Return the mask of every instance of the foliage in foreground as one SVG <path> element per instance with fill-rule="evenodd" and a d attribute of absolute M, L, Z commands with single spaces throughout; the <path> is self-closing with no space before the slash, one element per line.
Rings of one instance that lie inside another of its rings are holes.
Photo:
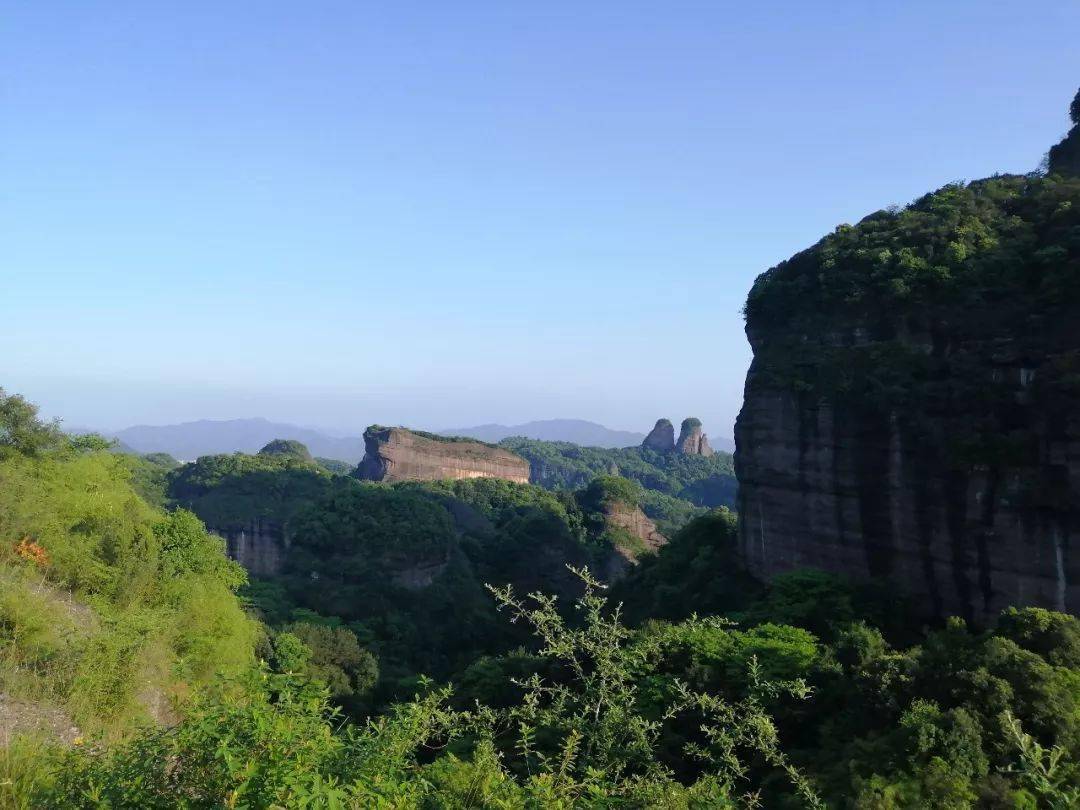
<path fill-rule="evenodd" d="M 38 421 L 34 406 L 0 391 L 0 696 L 7 710 L 1 732 L 41 729 L 68 738 L 76 734 L 120 737 L 140 721 L 168 719 L 191 690 L 212 679 L 216 673 L 241 670 L 251 665 L 255 629 L 241 609 L 234 591 L 247 579 L 242 569 L 225 558 L 221 539 L 211 536 L 193 514 L 180 510 L 167 514 L 153 508 L 133 490 L 133 473 L 125 458 L 109 451 L 108 443 L 94 437 L 65 437 L 55 426 Z"/>
<path fill-rule="evenodd" d="M 521 682 L 522 699 L 508 708 L 452 708 L 450 688 L 432 688 L 359 727 L 340 727 L 321 684 L 289 674 L 255 671 L 241 683 L 227 684 L 197 702 L 184 721 L 170 729 L 146 731 L 128 743 L 105 750 L 77 749 L 61 756 L 58 780 L 34 798 L 45 806 L 83 807 L 268 806 L 372 807 L 758 807 L 756 785 L 765 774 L 781 775 L 806 807 L 821 806 L 812 788 L 781 751 L 777 730 L 765 706 L 784 697 L 806 698 L 805 684 L 765 681 L 754 659 L 749 660 L 746 695 L 736 700 L 694 689 L 676 678 L 663 679 L 663 697 L 640 686 L 658 671 L 664 648 L 659 638 L 633 633 L 607 607 L 598 585 L 584 570 L 585 595 L 576 603 L 582 622 L 570 626 L 555 608 L 554 599 L 537 593 L 522 601 L 509 589 L 494 591 L 498 604 L 515 621 L 530 624 L 539 641 L 538 656 L 550 662 L 560 674 L 550 681 L 535 674 Z M 680 778 L 657 757 L 664 738 L 677 726 L 690 733 L 684 752 L 696 763 L 693 773 Z M 695 621 L 704 630 L 715 624 Z"/>

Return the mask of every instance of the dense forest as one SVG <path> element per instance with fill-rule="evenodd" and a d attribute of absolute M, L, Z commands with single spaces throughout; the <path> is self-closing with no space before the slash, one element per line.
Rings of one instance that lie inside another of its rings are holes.
<path fill-rule="evenodd" d="M 510 437 L 499 443 L 528 460 L 532 470 L 531 481 L 549 490 L 573 490 L 585 486 L 598 475 L 616 475 L 635 482 L 642 488 L 641 499 L 644 511 L 666 530 L 673 531 L 710 508 L 735 506 L 737 488 L 731 454 L 719 452 L 711 456 L 662 453 L 643 447 L 610 449 L 580 446 L 572 443 L 534 440 L 521 437 Z"/>

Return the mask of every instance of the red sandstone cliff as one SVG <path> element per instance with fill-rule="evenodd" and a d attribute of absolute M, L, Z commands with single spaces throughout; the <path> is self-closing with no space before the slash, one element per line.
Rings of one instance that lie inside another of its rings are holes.
<path fill-rule="evenodd" d="M 530 467 L 526 460 L 503 448 L 471 440 L 438 437 L 401 428 L 389 428 L 373 426 L 364 431 L 365 455 L 357 470 L 361 479 L 391 482 L 410 480 L 432 480 L 492 477 L 522 483 L 529 483 Z"/>

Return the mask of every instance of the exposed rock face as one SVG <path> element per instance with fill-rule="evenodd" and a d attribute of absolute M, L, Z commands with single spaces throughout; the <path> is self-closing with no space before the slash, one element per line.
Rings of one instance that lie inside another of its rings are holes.
<path fill-rule="evenodd" d="M 677 451 L 685 455 L 694 455 L 711 456 L 714 452 L 710 446 L 706 436 L 702 431 L 702 423 L 697 418 L 687 418 L 682 421 L 679 438 L 676 444 Z"/>
<path fill-rule="evenodd" d="M 500 478 L 520 483 L 528 483 L 530 472 L 529 463 L 519 456 L 505 449 L 475 441 L 435 437 L 401 428 L 386 428 L 373 426 L 364 431 L 365 455 L 358 468 L 358 474 L 361 479 L 391 482 L 409 480 L 434 480 L 488 477 Z"/>
<path fill-rule="evenodd" d="M 740 549 L 752 573 L 766 578 L 797 567 L 815 567 L 863 579 L 882 578 L 901 588 L 931 615 L 959 615 L 983 625 L 1008 605 L 1032 605 L 1080 613 L 1080 377 L 1080 324 L 1075 269 L 1079 252 L 1065 246 L 1071 229 L 1079 227 L 1080 182 L 997 177 L 965 188 L 949 187 L 920 201 L 909 212 L 881 212 L 838 232 L 758 278 L 747 305 L 747 333 L 754 355 L 736 428 L 735 470 L 739 481 Z M 937 280 L 894 283 L 880 277 L 930 265 L 930 259 L 942 263 Z M 969 243 L 949 222 L 959 209 L 987 235 Z"/>
<path fill-rule="evenodd" d="M 274 521 L 266 519 L 254 518 L 241 528 L 227 528 L 208 527 L 211 532 L 225 539 L 227 553 L 230 558 L 237 561 L 251 574 L 258 577 L 272 576 L 281 572 L 283 566 L 287 545 L 286 535 L 281 526 Z"/>
<path fill-rule="evenodd" d="M 602 575 L 607 582 L 614 582 L 622 578 L 638 560 L 642 554 L 655 552 L 667 542 L 667 538 L 659 531 L 655 523 L 638 507 L 620 502 L 613 502 L 604 505 L 603 509 L 604 519 L 610 528 L 627 533 L 631 539 L 630 543 L 616 543 L 612 553 L 606 561 Z"/>
<path fill-rule="evenodd" d="M 978 465 L 957 470 L 942 457 L 948 442 L 948 419 L 943 416 L 925 435 L 912 432 L 899 413 L 877 414 L 776 389 L 753 368 L 747 378 L 745 402 L 736 425 L 736 472 L 739 480 L 740 546 L 751 571 L 765 577 L 798 567 L 815 567 L 860 578 L 886 577 L 923 601 L 929 613 L 986 622 L 1008 605 L 1034 604 L 1060 610 L 1080 611 L 1080 556 L 1069 548 L 1076 538 L 1076 515 L 1023 504 L 1024 478 L 1040 478 L 1040 470 Z M 1075 495 L 1080 476 L 1080 417 L 1067 416 L 1054 425 L 1030 412 L 1023 417 L 1040 423 L 1043 472 Z M 1030 378 L 1031 369 L 1020 366 L 996 370 L 1014 381 L 1017 401 L 1024 399 L 1022 379 Z"/>
<path fill-rule="evenodd" d="M 642 443 L 642 447 L 663 453 L 672 452 L 675 448 L 675 440 L 673 424 L 667 418 L 660 418 L 656 423 L 654 427 Z"/>

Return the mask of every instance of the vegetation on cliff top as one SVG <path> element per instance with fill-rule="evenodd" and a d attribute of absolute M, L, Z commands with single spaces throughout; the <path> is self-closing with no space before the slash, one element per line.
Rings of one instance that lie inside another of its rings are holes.
<path fill-rule="evenodd" d="M 1043 312 L 1048 320 L 1055 314 L 1071 311 L 1080 295 L 1080 177 L 999 176 L 963 185 L 950 185 L 919 199 L 906 208 L 875 212 L 854 226 L 842 225 L 818 244 L 760 275 L 745 304 L 748 328 L 770 341 L 775 335 L 832 334 L 857 323 L 872 338 L 906 332 L 930 332 L 938 321 L 946 320 L 959 335 L 991 337 L 1014 332 L 1004 327 L 1026 320 L 1029 312 Z"/>
<path fill-rule="evenodd" d="M 283 524 L 305 505 L 328 489 L 333 475 L 312 461 L 303 460 L 290 453 L 252 455 L 235 453 L 228 455 L 206 456 L 176 469 L 169 475 L 167 493 L 170 501 L 195 511 L 207 525 L 220 529 L 242 529 L 253 519 L 268 519 Z"/>
<path fill-rule="evenodd" d="M 365 438 L 385 431 L 398 430 L 417 436 L 434 441 L 451 444 L 457 443 L 481 445 L 487 447 L 498 449 L 500 445 L 469 437 L 455 436 L 438 434 L 426 431 L 400 426 L 395 427 L 373 424 L 366 429 L 364 433 Z"/>
<path fill-rule="evenodd" d="M 288 457 L 303 463 L 313 463 L 314 459 L 306 446 L 300 441 L 288 439 L 273 439 L 258 451 L 259 456 L 281 456 Z"/>

